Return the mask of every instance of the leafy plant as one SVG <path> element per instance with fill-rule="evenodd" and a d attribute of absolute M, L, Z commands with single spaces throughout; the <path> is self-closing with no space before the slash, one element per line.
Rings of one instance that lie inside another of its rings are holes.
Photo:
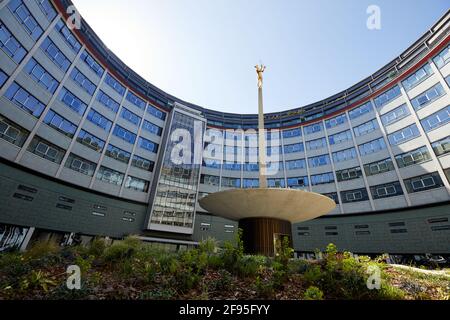
<path fill-rule="evenodd" d="M 323 296 L 324 296 L 323 292 L 318 288 L 314 286 L 309 286 L 311 287 L 308 287 L 303 296 L 303 299 L 306 300 L 323 300 Z"/>

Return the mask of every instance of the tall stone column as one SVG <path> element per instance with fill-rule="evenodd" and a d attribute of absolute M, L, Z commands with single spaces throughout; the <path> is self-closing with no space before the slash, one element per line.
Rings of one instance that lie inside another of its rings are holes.
<path fill-rule="evenodd" d="M 258 158 L 259 164 L 259 188 L 267 188 L 266 167 L 266 141 L 264 125 L 263 99 L 262 85 L 263 83 L 262 79 L 262 75 L 265 69 L 265 66 L 255 66 L 258 76 L 258 142 L 259 154 Z"/>

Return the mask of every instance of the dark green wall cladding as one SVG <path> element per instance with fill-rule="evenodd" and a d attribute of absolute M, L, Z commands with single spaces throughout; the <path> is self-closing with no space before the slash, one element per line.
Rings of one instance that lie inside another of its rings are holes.
<path fill-rule="evenodd" d="M 15 168 L 4 163 L 0 163 L 0 223 L 6 223 L 15 225 L 30 226 L 45 229 L 69 232 L 77 232 L 89 235 L 101 235 L 113 237 L 122 237 L 123 235 L 140 233 L 144 224 L 146 205 L 117 199 L 100 195 L 62 184 Z M 30 201 L 14 198 L 16 193 L 34 198 Z M 35 193 L 18 189 L 20 185 L 36 189 Z M 59 200 L 60 196 L 74 199 L 73 203 L 66 202 Z M 58 208 L 57 204 L 72 207 L 71 211 L 64 209 Z M 92 215 L 93 211 L 106 213 L 104 217 Z M 107 208 L 106 211 L 95 209 L 93 205 L 99 205 Z M 123 221 L 122 217 L 133 218 L 133 222 Z M 125 211 L 134 212 L 135 216 L 125 215 Z"/>

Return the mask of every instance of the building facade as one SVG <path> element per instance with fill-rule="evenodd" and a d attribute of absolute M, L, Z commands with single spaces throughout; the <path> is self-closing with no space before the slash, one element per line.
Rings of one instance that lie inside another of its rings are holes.
<path fill-rule="evenodd" d="M 199 207 L 198 199 L 206 194 L 229 188 L 258 188 L 258 171 L 257 114 L 233 114 L 216 111 L 188 103 L 166 93 L 146 81 L 129 68 L 108 49 L 83 19 L 80 28 L 72 28 L 66 23 L 71 2 L 67 0 L 5 0 L 0 5 L 0 248 L 26 247 L 30 240 L 53 236 L 68 240 L 75 233 L 87 239 L 94 236 L 123 237 L 129 234 L 137 234 L 147 241 L 170 246 L 189 246 L 208 236 L 230 241 L 237 231 L 237 223 L 210 215 Z M 265 126 L 268 130 L 269 187 L 299 188 L 327 195 L 337 203 L 336 209 L 327 216 L 293 226 L 294 248 L 299 253 L 322 249 L 331 241 L 340 248 L 359 253 L 450 253 L 450 13 L 448 12 L 415 43 L 383 68 L 346 90 L 316 103 L 290 110 L 265 114 Z M 180 128 L 193 137 L 190 146 L 207 152 L 192 152 L 190 164 L 176 164 L 171 157 L 180 140 L 173 139 Z"/>

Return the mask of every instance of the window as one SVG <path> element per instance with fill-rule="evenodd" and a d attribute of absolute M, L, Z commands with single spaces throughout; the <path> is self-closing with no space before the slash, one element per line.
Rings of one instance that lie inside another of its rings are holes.
<path fill-rule="evenodd" d="M 77 127 L 76 125 L 61 116 L 52 110 L 49 110 L 45 117 L 43 121 L 45 123 L 56 130 L 71 138 L 73 137 L 76 131 Z"/>
<path fill-rule="evenodd" d="M 294 128 L 296 129 L 284 130 L 282 132 L 283 138 L 287 138 L 298 137 L 302 136 L 302 133 L 301 128 Z"/>
<path fill-rule="evenodd" d="M 72 153 L 70 153 L 66 161 L 65 166 L 65 167 L 89 176 L 93 176 L 94 173 L 96 168 L 96 164 L 88 160 L 82 158 Z"/>
<path fill-rule="evenodd" d="M 0 21 L 0 47 L 17 65 L 21 62 L 27 53 L 27 52 L 22 46 L 10 32 L 3 23 L 4 22 Z"/>
<path fill-rule="evenodd" d="M 143 129 L 149 132 L 158 136 L 161 136 L 162 132 L 162 128 L 146 120 L 144 120 L 142 128 Z"/>
<path fill-rule="evenodd" d="M 242 170 L 241 169 L 241 165 L 240 163 L 230 162 L 224 162 L 222 165 L 223 170 L 238 171 Z"/>
<path fill-rule="evenodd" d="M 370 176 L 394 170 L 394 166 L 391 159 L 387 157 L 387 159 L 382 160 L 367 164 L 364 165 L 364 170 L 367 176 Z"/>
<path fill-rule="evenodd" d="M 243 170 L 246 171 L 250 171 L 255 172 L 259 171 L 259 167 L 258 163 L 244 163 L 243 166 Z"/>
<path fill-rule="evenodd" d="M 55 10 L 49 0 L 36 0 L 40 8 L 48 20 L 48 21 L 52 21 L 56 16 L 57 14 Z"/>
<path fill-rule="evenodd" d="M 236 188 L 240 188 L 241 186 L 241 180 L 240 178 L 222 177 L 221 184 L 222 187 Z"/>
<path fill-rule="evenodd" d="M 430 103 L 444 95 L 445 95 L 445 91 L 441 84 L 437 82 L 437 84 L 417 96 L 411 100 L 411 103 L 416 111 L 421 109 Z"/>
<path fill-rule="evenodd" d="M 144 109 L 145 109 L 146 104 L 144 100 L 141 99 L 131 92 L 129 91 L 127 94 L 126 99 L 134 105 L 143 110 Z"/>
<path fill-rule="evenodd" d="M 362 136 L 371 132 L 379 128 L 376 119 L 373 119 L 360 125 L 355 127 L 353 129 L 356 136 Z"/>
<path fill-rule="evenodd" d="M 331 193 L 329 193 L 323 194 L 323 195 L 331 199 L 337 204 L 339 204 L 339 201 L 338 194 L 335 192 Z"/>
<path fill-rule="evenodd" d="M 421 123 L 426 133 L 427 132 L 428 132 L 442 126 L 447 124 L 450 120 L 450 105 L 448 105 L 448 106 L 421 120 Z"/>
<path fill-rule="evenodd" d="M 44 104 L 38 100 L 28 92 L 16 83 L 14 81 L 5 93 L 5 97 L 22 109 L 31 114 L 35 117 L 39 118 L 45 108 Z"/>
<path fill-rule="evenodd" d="M 332 153 L 333 160 L 335 163 L 348 160 L 353 159 L 357 157 L 356 152 L 356 150 L 353 146 L 352 148 L 346 149 Z"/>
<path fill-rule="evenodd" d="M 93 109 L 91 108 L 89 111 L 87 116 L 87 120 L 88 120 L 94 124 L 107 131 L 108 132 L 111 130 L 112 122 Z"/>
<path fill-rule="evenodd" d="M 307 176 L 302 176 L 304 177 L 295 177 L 287 178 L 287 182 L 288 188 L 300 188 L 309 186 L 309 181 Z"/>
<path fill-rule="evenodd" d="M 443 67 L 445 65 L 450 61 L 450 45 L 449 45 L 440 52 L 437 56 L 433 58 L 433 61 L 439 69 Z"/>
<path fill-rule="evenodd" d="M 137 168 L 147 171 L 153 172 L 154 166 L 154 162 L 150 160 L 134 155 L 132 159 L 132 161 L 131 165 Z"/>
<path fill-rule="evenodd" d="M 57 81 L 32 57 L 23 70 L 32 77 L 31 78 L 35 81 L 41 86 L 51 93 L 54 94 L 60 82 Z"/>
<path fill-rule="evenodd" d="M 65 152 L 63 149 L 35 135 L 30 144 L 27 150 L 43 158 L 51 161 L 55 163 L 60 164 L 64 156 Z"/>
<path fill-rule="evenodd" d="M 148 113 L 155 117 L 164 121 L 166 117 L 166 113 L 163 112 L 149 104 L 146 109 Z"/>
<path fill-rule="evenodd" d="M 85 63 L 98 77 L 102 77 L 104 70 L 101 66 L 85 49 L 81 55 L 80 59 L 85 62 Z"/>
<path fill-rule="evenodd" d="M 412 193 L 441 187 L 443 186 L 443 183 L 437 171 L 432 173 L 423 175 L 404 180 L 405 185 L 408 192 L 408 193 Z"/>
<path fill-rule="evenodd" d="M 374 99 L 374 102 L 377 108 L 379 108 L 385 105 L 401 95 L 400 87 L 396 84 L 394 87 L 388 90 L 380 95 Z"/>
<path fill-rule="evenodd" d="M 110 144 L 108 144 L 105 154 L 105 155 L 109 157 L 125 163 L 128 164 L 131 157 L 131 155 L 130 153 L 126 151 L 116 147 Z"/>
<path fill-rule="evenodd" d="M 120 126 L 116 124 L 113 131 L 113 134 L 118 137 L 131 144 L 134 144 L 136 140 L 136 134 L 134 134 Z"/>
<path fill-rule="evenodd" d="M 118 186 L 122 185 L 123 180 L 124 178 L 124 174 L 120 172 L 114 170 L 103 166 L 101 166 L 97 174 L 97 179 L 108 183 L 118 185 Z"/>
<path fill-rule="evenodd" d="M 332 128 L 338 126 L 347 122 L 347 119 L 346 114 L 342 114 L 333 118 L 325 120 L 326 129 L 327 128 Z"/>
<path fill-rule="evenodd" d="M 351 168 L 342 170 L 336 171 L 336 175 L 337 179 L 338 182 L 350 180 L 360 178 L 362 175 L 362 171 L 360 167 L 355 167 Z"/>
<path fill-rule="evenodd" d="M 84 130 L 80 130 L 77 139 L 78 142 L 85 145 L 90 148 L 98 152 L 102 152 L 103 149 L 106 142 Z"/>
<path fill-rule="evenodd" d="M 325 155 L 321 155 L 314 157 L 312 157 L 308 158 L 308 162 L 310 167 L 317 167 L 325 165 L 330 164 L 330 158 L 328 154 L 323 154 Z"/>
<path fill-rule="evenodd" d="M 68 46 L 76 53 L 80 52 L 81 46 L 81 45 L 63 21 L 64 20 L 59 20 L 56 25 L 55 28 L 60 34 Z"/>
<path fill-rule="evenodd" d="M 436 156 L 440 156 L 446 154 L 450 152 L 450 136 L 448 136 L 445 138 L 440 140 L 433 143 L 432 144 L 433 149 L 436 155 Z"/>
<path fill-rule="evenodd" d="M 22 147 L 25 141 L 29 134 L 29 132 L 20 126 L 5 118 L 0 115 L 0 138 L 13 144 L 17 146 Z"/>
<path fill-rule="evenodd" d="M 426 146 L 424 146 L 417 149 L 395 156 L 395 158 L 399 168 L 406 167 L 411 165 L 423 163 L 431 160 L 431 156 L 429 152 L 428 151 Z"/>
<path fill-rule="evenodd" d="M 16 18 L 26 31 L 30 35 L 32 39 L 36 41 L 43 33 L 42 29 L 30 12 L 22 0 L 12 0 L 8 3 L 8 7 Z"/>
<path fill-rule="evenodd" d="M 73 68 L 73 69 L 70 76 L 73 81 L 90 95 L 92 96 L 94 93 L 96 89 L 96 85 L 95 85 L 82 73 L 76 68 Z"/>
<path fill-rule="evenodd" d="M 373 111 L 373 107 L 371 102 L 370 101 L 356 108 L 349 111 L 349 118 L 351 119 L 355 119 L 367 113 L 369 113 Z"/>
<path fill-rule="evenodd" d="M 101 90 L 99 90 L 96 98 L 101 104 L 109 109 L 115 113 L 118 111 L 120 104 Z"/>
<path fill-rule="evenodd" d="M 381 115 L 381 120 L 384 125 L 389 125 L 398 121 L 404 118 L 409 115 L 410 115 L 410 112 L 406 104 L 404 104 L 387 113 L 383 115 Z"/>
<path fill-rule="evenodd" d="M 0 88 L 2 87 L 8 78 L 8 75 L 5 73 L 0 69 Z"/>
<path fill-rule="evenodd" d="M 41 45 L 41 48 L 49 58 L 49 59 L 53 61 L 58 68 L 60 68 L 65 74 L 69 68 L 71 63 L 70 62 L 67 58 L 59 49 L 48 36 L 43 42 Z"/>
<path fill-rule="evenodd" d="M 325 138 L 314 139 L 316 140 L 307 141 L 306 144 L 307 150 L 313 150 L 320 149 L 326 147 L 326 138 Z"/>
<path fill-rule="evenodd" d="M 326 173 L 314 175 L 311 175 L 311 185 L 318 185 L 323 184 L 332 183 L 335 181 L 334 176 L 335 175 L 331 172 Z"/>
<path fill-rule="evenodd" d="M 361 156 L 364 156 L 370 154 L 386 149 L 386 145 L 384 139 L 385 138 L 379 138 L 358 146 L 359 150 Z"/>
<path fill-rule="evenodd" d="M 59 94 L 59 99 L 67 106 L 80 115 L 83 115 L 87 108 L 87 105 L 72 93 L 65 88 L 62 88 Z"/>
<path fill-rule="evenodd" d="M 206 185 L 219 186 L 219 176 L 215 176 L 209 175 L 201 174 L 200 180 L 200 184 L 201 183 Z"/>
<path fill-rule="evenodd" d="M 409 126 L 388 135 L 388 139 L 391 145 L 396 145 L 400 144 L 417 137 L 420 135 L 418 128 L 416 124 L 413 124 Z"/>
<path fill-rule="evenodd" d="M 142 137 L 139 137 L 138 145 L 142 148 L 151 152 L 156 153 L 157 153 L 158 149 L 158 144 L 155 143 L 149 140 Z"/>
<path fill-rule="evenodd" d="M 350 190 L 341 192 L 341 196 L 343 203 L 349 203 L 369 200 L 368 196 L 367 191 L 364 187 L 360 189 Z"/>
<path fill-rule="evenodd" d="M 107 74 L 104 81 L 113 89 L 122 96 L 123 96 L 126 90 L 124 86 L 122 85 L 114 78 L 109 74 Z"/>
<path fill-rule="evenodd" d="M 379 199 L 396 196 L 401 195 L 403 195 L 403 191 L 399 182 L 397 181 L 395 182 L 391 182 L 391 183 L 374 186 L 371 186 L 370 188 L 373 199 Z"/>
<path fill-rule="evenodd" d="M 312 134 L 318 132 L 323 131 L 323 126 L 322 122 L 318 122 L 304 127 L 305 134 Z"/>
<path fill-rule="evenodd" d="M 403 81 L 402 83 L 406 90 L 410 90 L 426 79 L 431 75 L 433 74 L 431 67 L 427 62 L 423 67 L 419 69 L 414 73 Z"/>
<path fill-rule="evenodd" d="M 286 185 L 285 182 L 284 178 L 270 178 L 272 179 L 267 179 L 267 183 L 269 188 L 285 188 Z"/>
<path fill-rule="evenodd" d="M 243 188 L 258 188 L 259 186 L 259 179 L 243 179 Z"/>
<path fill-rule="evenodd" d="M 128 175 L 125 184 L 125 188 L 130 189 L 141 192 L 146 192 L 148 191 L 149 183 L 148 181 L 134 177 Z"/>
<path fill-rule="evenodd" d="M 351 131 L 350 130 L 347 130 L 331 135 L 328 137 L 330 145 L 332 145 L 346 142 L 347 141 L 351 141 L 352 139 Z"/>
<path fill-rule="evenodd" d="M 138 115 L 132 112 L 124 107 L 122 107 L 121 112 L 120 114 L 122 118 L 138 126 L 140 125 L 141 119 Z"/>
<path fill-rule="evenodd" d="M 304 147 L 303 143 L 294 143 L 296 144 L 292 144 L 284 145 L 284 153 L 286 154 L 291 153 L 300 152 L 304 151 Z"/>
<path fill-rule="evenodd" d="M 285 162 L 286 168 L 288 170 L 302 169 L 306 168 L 306 163 L 305 159 L 297 159 L 295 160 L 290 160 Z"/>

